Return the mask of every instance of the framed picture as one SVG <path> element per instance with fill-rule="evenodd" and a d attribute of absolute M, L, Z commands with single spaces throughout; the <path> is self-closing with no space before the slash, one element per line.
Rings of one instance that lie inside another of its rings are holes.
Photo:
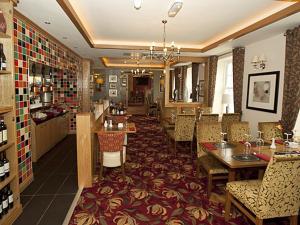
<path fill-rule="evenodd" d="M 109 82 L 114 83 L 118 82 L 117 81 L 117 75 L 109 75 Z"/>
<path fill-rule="evenodd" d="M 275 71 L 273 72 L 269 72 L 253 74 L 248 74 L 248 82 L 247 97 L 246 108 L 261 111 L 273 113 L 277 112 L 278 99 L 279 79 L 280 71 Z"/>
<path fill-rule="evenodd" d="M 128 86 L 127 85 L 127 79 L 126 78 L 122 78 L 121 81 L 121 85 L 124 87 Z"/>
<path fill-rule="evenodd" d="M 117 83 L 110 83 L 109 86 L 110 89 L 116 89 L 117 87 Z"/>
<path fill-rule="evenodd" d="M 205 81 L 204 80 L 200 80 L 199 83 L 199 95 L 200 97 L 204 97 L 204 87 Z"/>
<path fill-rule="evenodd" d="M 109 89 L 109 97 L 117 97 L 117 89 Z"/>

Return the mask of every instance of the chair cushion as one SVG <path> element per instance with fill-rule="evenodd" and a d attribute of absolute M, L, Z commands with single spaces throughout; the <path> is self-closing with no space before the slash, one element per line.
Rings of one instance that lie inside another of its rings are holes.
<path fill-rule="evenodd" d="M 209 174 L 219 174 L 228 173 L 228 171 L 221 163 L 211 156 L 207 155 L 204 155 L 199 158 L 199 159 L 202 166 Z"/>
<path fill-rule="evenodd" d="M 103 166 L 106 167 L 116 167 L 121 166 L 120 153 L 119 151 L 115 152 L 103 152 Z M 123 163 L 125 163 L 126 159 L 126 147 L 123 147 Z"/>
<path fill-rule="evenodd" d="M 257 214 L 257 203 L 258 195 L 260 188 L 261 184 L 261 180 L 250 180 L 246 181 L 235 181 L 227 183 L 226 189 L 240 202 L 244 205 L 251 211 L 255 214 Z"/>

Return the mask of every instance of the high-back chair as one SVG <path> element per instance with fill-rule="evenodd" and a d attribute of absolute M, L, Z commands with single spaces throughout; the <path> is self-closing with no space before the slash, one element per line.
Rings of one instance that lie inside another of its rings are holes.
<path fill-rule="evenodd" d="M 175 129 L 173 130 L 167 130 L 167 134 L 170 139 L 174 140 L 175 144 L 175 154 L 176 152 L 176 142 L 186 141 L 190 141 L 191 143 L 191 155 L 192 153 L 193 137 L 194 133 L 195 121 L 195 115 L 182 114 L 178 114 L 176 117 L 175 124 Z"/>
<path fill-rule="evenodd" d="M 297 225 L 298 216 L 300 204 L 300 155 L 296 154 L 288 154 L 286 155 L 274 155 L 272 159 L 269 163 L 263 178 L 262 180 L 235 181 L 227 183 L 227 188 L 225 211 L 225 220 L 229 219 L 231 206 L 232 202 L 238 208 L 250 219 L 257 225 L 262 225 L 264 219 L 280 217 L 290 217 L 290 225 Z"/>
<path fill-rule="evenodd" d="M 228 138 L 229 142 L 234 142 L 245 141 L 246 139 L 246 135 L 244 134 L 248 134 L 250 133 L 249 122 L 241 121 L 243 122 L 236 122 L 231 124 L 229 130 L 228 134 Z"/>
<path fill-rule="evenodd" d="M 219 114 L 208 114 L 204 113 L 203 115 L 202 113 L 199 119 L 199 122 L 218 122 L 219 118 Z"/>
<path fill-rule="evenodd" d="M 213 157 L 207 154 L 204 150 L 202 144 L 205 143 L 210 142 L 219 143 L 221 139 L 221 123 L 217 122 L 204 123 L 198 122 L 197 127 L 197 172 L 196 174 L 198 178 L 200 171 L 200 166 L 205 170 L 208 175 L 208 196 L 210 196 L 212 188 L 212 184 L 213 180 L 220 179 L 227 179 L 228 175 L 228 172 L 226 168 L 224 168 L 222 164 Z"/>
<path fill-rule="evenodd" d="M 126 148 L 124 145 L 125 137 L 125 133 L 123 132 L 99 132 L 98 135 L 99 146 L 100 156 L 100 165 L 99 180 L 101 180 L 103 171 L 103 167 L 116 167 L 121 166 L 122 172 L 123 177 L 125 177 L 125 171 L 124 166 L 126 159 Z"/>
<path fill-rule="evenodd" d="M 259 122 L 258 124 L 258 128 L 262 133 L 262 139 L 266 140 L 264 141 L 269 141 L 273 138 L 277 139 L 282 140 L 283 138 L 282 132 L 279 130 L 278 126 L 280 126 L 280 123 L 278 122 Z"/>
<path fill-rule="evenodd" d="M 223 132 L 228 134 L 229 130 L 229 126 L 230 127 L 232 123 L 239 122 L 241 121 L 241 117 L 240 113 L 224 113 L 222 116 L 222 130 Z"/>
<path fill-rule="evenodd" d="M 177 107 L 177 114 L 196 114 L 196 108 L 192 107 Z"/>

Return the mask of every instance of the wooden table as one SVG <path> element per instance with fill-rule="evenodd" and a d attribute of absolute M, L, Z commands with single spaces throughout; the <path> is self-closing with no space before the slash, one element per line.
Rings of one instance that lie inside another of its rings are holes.
<path fill-rule="evenodd" d="M 124 132 L 128 134 L 132 133 L 136 133 L 137 132 L 136 129 L 135 123 L 127 123 L 127 125 L 125 125 L 125 123 L 123 128 L 119 128 L 117 127 L 119 126 L 115 125 L 114 124 L 112 128 L 108 127 L 106 128 L 103 126 L 100 127 L 100 129 L 96 129 L 95 128 L 94 133 L 97 133 L 101 131 L 104 132 Z"/>
<path fill-rule="evenodd" d="M 208 149 L 203 145 L 202 144 L 204 150 L 210 155 L 214 157 L 219 161 L 226 166 L 229 172 L 228 181 L 234 181 L 235 179 L 236 171 L 240 169 L 251 168 L 265 168 L 268 164 L 268 162 L 261 159 L 258 161 L 252 161 L 248 162 L 235 160 L 232 156 L 235 155 L 244 153 L 244 144 L 238 143 L 232 143 L 231 142 L 232 146 L 231 148 L 230 146 L 225 149 L 218 148 L 214 150 L 210 150 Z M 261 149 L 260 153 L 264 154 L 270 157 L 271 157 L 272 153 L 272 150 L 268 147 L 270 146 L 262 146 Z M 276 152 L 278 151 L 279 152 L 284 150 L 284 146 L 282 145 L 277 144 L 276 147 Z M 258 153 L 258 148 L 256 147 L 252 147 L 251 150 L 252 153 Z M 291 149 L 292 151 L 296 150 L 300 150 L 300 148 L 296 149 Z"/>

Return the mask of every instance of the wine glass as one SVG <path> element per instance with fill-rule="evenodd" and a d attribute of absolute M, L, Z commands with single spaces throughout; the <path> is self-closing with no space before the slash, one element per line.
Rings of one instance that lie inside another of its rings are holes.
<path fill-rule="evenodd" d="M 261 137 L 261 134 L 264 132 L 258 131 L 257 130 L 258 134 L 258 138 L 256 140 L 256 145 L 260 154 L 261 151 L 261 147 L 264 146 L 264 141 Z"/>
<path fill-rule="evenodd" d="M 285 151 L 288 151 L 289 145 L 289 136 L 292 134 L 290 134 L 286 132 L 286 133 L 283 134 L 287 137 L 286 138 L 284 142 Z"/>
<path fill-rule="evenodd" d="M 227 142 L 225 140 L 225 135 L 227 135 L 227 133 L 221 132 L 221 144 L 220 142 L 221 146 L 221 149 L 226 149 L 226 146 Z"/>
<path fill-rule="evenodd" d="M 245 134 L 245 141 L 244 146 L 245 144 L 244 153 L 247 157 L 250 153 L 251 149 L 251 145 L 250 141 L 251 135 L 249 134 Z"/>

